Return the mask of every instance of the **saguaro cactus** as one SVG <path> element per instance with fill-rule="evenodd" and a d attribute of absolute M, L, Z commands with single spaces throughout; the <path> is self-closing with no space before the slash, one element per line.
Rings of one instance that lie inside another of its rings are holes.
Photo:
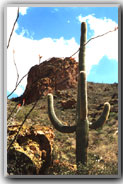
<path fill-rule="evenodd" d="M 93 123 L 89 122 L 87 116 L 88 112 L 87 95 L 87 85 L 86 78 L 85 65 L 85 61 L 86 33 L 87 31 L 86 24 L 84 21 L 81 25 L 81 38 L 80 42 L 79 59 L 79 69 L 78 86 L 77 99 L 76 118 L 76 124 L 73 126 L 65 126 L 57 117 L 54 110 L 53 100 L 53 96 L 52 94 L 48 94 L 48 112 L 51 122 L 55 128 L 59 131 L 63 133 L 71 133 L 76 132 L 76 160 L 77 166 L 79 163 L 86 164 L 87 160 L 87 154 L 88 140 L 89 128 L 92 129 L 96 129 L 102 126 L 108 118 L 109 113 L 110 109 L 110 105 L 107 101 L 104 105 L 104 109 L 102 114 L 99 119 L 95 122 Z"/>

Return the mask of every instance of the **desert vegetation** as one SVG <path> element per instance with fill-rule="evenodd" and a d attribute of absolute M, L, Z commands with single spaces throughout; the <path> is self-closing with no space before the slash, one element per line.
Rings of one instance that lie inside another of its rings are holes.
<path fill-rule="evenodd" d="M 52 126 L 50 121 L 48 117 L 48 111 L 47 96 L 43 96 L 38 102 L 35 108 L 30 114 L 27 119 L 24 125 L 25 126 L 33 127 L 35 125 L 39 126 L 40 128 L 44 126 L 52 129 L 54 137 L 53 140 L 52 162 L 50 166 L 46 169 L 44 174 L 63 175 L 70 174 L 77 175 L 75 174 L 103 175 L 118 175 L 118 94 L 118 84 L 109 84 L 87 83 L 88 93 L 88 106 L 89 112 L 88 116 L 91 122 L 97 119 L 102 114 L 103 105 L 104 101 L 108 101 L 111 105 L 111 111 L 109 115 L 109 118 L 106 122 L 103 127 L 96 130 L 89 131 L 88 159 L 88 163 L 85 167 L 80 167 L 80 171 L 77 171 L 76 164 L 76 159 L 75 155 L 76 149 L 75 137 L 76 137 L 75 133 L 65 134 L 59 132 Z M 63 90 L 54 93 L 54 97 L 55 99 L 54 103 L 56 114 L 62 121 L 67 123 L 65 124 L 70 126 L 75 124 L 76 104 L 77 90 L 74 88 L 71 89 Z M 16 114 L 17 108 L 11 117 L 8 121 L 8 146 L 16 133 L 20 124 L 21 124 L 27 114 L 34 104 L 35 103 L 31 103 L 22 107 L 20 111 Z M 8 164 L 8 168 L 9 174 L 23 174 L 22 170 L 17 171 L 18 166 L 16 164 L 14 159 L 11 164 Z M 9 115 L 14 107 L 18 103 L 11 100 L 8 100 L 8 113 Z M 69 106 L 65 108 L 62 105 L 62 101 L 68 102 L 71 98 L 75 100 L 75 104 L 71 107 Z M 10 134 L 10 126 L 12 126 L 15 131 L 11 136 Z M 36 174 L 33 169 L 29 174 Z M 96 93 L 94 89 L 95 89 L 96 87 Z M 32 168 L 34 169 L 34 164 Z M 26 170 L 28 171 L 28 167 Z M 99 103 L 93 103 L 98 102 Z"/>

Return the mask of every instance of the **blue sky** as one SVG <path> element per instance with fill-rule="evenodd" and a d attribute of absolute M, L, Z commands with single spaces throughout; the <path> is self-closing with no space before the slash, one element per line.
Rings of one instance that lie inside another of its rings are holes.
<path fill-rule="evenodd" d="M 106 57 L 108 56 L 104 56 L 100 61 L 98 65 L 93 65 L 91 70 L 88 76 L 88 81 L 98 82 L 105 83 L 111 83 L 111 81 L 116 81 L 117 83 L 117 80 L 116 80 L 118 77 L 118 66 L 116 61 L 112 59 L 113 60 L 110 60 Z"/>
<path fill-rule="evenodd" d="M 117 24 L 118 22 L 118 9 L 115 7 L 110 8 L 108 7 L 96 7 L 98 8 L 92 7 L 85 8 L 83 7 L 52 7 L 54 8 L 48 7 L 32 7 L 27 10 L 27 14 L 23 16 L 21 13 L 18 21 L 19 27 L 20 28 L 16 30 L 17 35 L 21 33 L 23 29 L 27 29 L 29 34 L 25 33 L 24 36 L 29 38 L 33 37 L 33 39 L 38 40 L 39 40 L 45 37 L 50 37 L 55 39 L 60 37 L 63 36 L 65 40 L 66 39 L 71 39 L 71 37 L 75 37 L 75 39 L 79 45 L 80 37 L 80 24 L 77 20 L 77 16 L 81 14 L 82 14 L 83 18 L 89 14 L 95 14 L 95 17 L 98 18 L 102 19 L 105 17 L 114 20 Z M 87 39 L 89 39 L 92 35 L 93 37 L 93 31 L 89 29 L 91 28 L 88 25 L 88 30 Z"/>
<path fill-rule="evenodd" d="M 20 14 L 13 36 L 8 53 L 8 60 L 13 59 L 12 50 L 13 49 L 16 51 L 14 56 L 20 73 L 20 77 L 27 73 L 32 66 L 38 63 L 38 54 L 41 54 L 43 57 L 43 61 L 51 57 L 63 57 L 72 55 L 79 47 L 80 41 L 80 27 L 82 21 L 86 21 L 87 25 L 87 40 L 93 37 L 111 30 L 118 26 L 118 7 L 30 7 L 28 8 L 20 8 Z M 87 45 L 86 50 L 86 57 L 87 79 L 88 81 L 102 83 L 111 83 L 118 82 L 118 33 L 116 30 L 115 32 L 107 35 L 101 38 L 93 40 Z M 12 68 L 8 72 L 8 92 L 12 91 L 15 81 L 10 86 L 9 83 L 10 78 L 15 78 L 16 74 L 14 67 L 8 66 L 8 68 Z M 26 86 L 26 79 L 21 85 L 19 90 L 13 95 L 18 95 L 22 94 Z M 10 19 L 13 11 L 11 7 L 8 11 L 8 20 L 7 24 L 10 24 Z M 16 11 L 14 16 L 13 21 L 16 17 Z M 78 58 L 78 54 L 75 57 L 76 61 Z"/>

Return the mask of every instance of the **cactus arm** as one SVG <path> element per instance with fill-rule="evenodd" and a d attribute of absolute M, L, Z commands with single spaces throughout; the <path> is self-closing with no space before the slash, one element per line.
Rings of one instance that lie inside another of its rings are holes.
<path fill-rule="evenodd" d="M 95 122 L 90 124 L 89 127 L 91 129 L 95 129 L 99 128 L 103 126 L 105 122 L 108 118 L 110 110 L 110 105 L 107 101 L 104 105 L 104 109 L 102 114 L 99 119 Z"/>
<path fill-rule="evenodd" d="M 74 133 L 72 132 L 76 131 L 76 126 L 66 126 L 62 124 L 62 123 L 57 117 L 54 110 L 53 99 L 53 95 L 52 94 L 48 94 L 48 114 L 51 122 L 55 128 L 59 131 L 63 133 Z"/>

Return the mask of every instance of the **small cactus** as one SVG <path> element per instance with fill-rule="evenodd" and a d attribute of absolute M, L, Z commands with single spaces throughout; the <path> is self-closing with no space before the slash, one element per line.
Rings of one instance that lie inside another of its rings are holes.
<path fill-rule="evenodd" d="M 79 69 L 78 86 L 77 99 L 76 118 L 76 125 L 72 126 L 65 126 L 57 117 L 54 110 L 53 100 L 53 96 L 52 94 L 48 94 L 48 112 L 50 120 L 54 127 L 59 131 L 63 133 L 71 133 L 76 132 L 76 164 L 78 165 L 79 163 L 86 164 L 87 162 L 87 157 L 88 139 L 89 129 L 96 129 L 103 126 L 103 125 L 108 118 L 110 109 L 110 105 L 107 101 L 104 105 L 104 109 L 102 114 L 98 120 L 96 122 L 92 123 L 88 121 L 88 116 L 87 118 L 88 113 L 87 94 L 87 84 L 86 79 L 85 64 L 85 60 L 86 32 L 86 24 L 84 21 L 81 25 L 81 38 L 80 42 L 79 59 Z"/>

